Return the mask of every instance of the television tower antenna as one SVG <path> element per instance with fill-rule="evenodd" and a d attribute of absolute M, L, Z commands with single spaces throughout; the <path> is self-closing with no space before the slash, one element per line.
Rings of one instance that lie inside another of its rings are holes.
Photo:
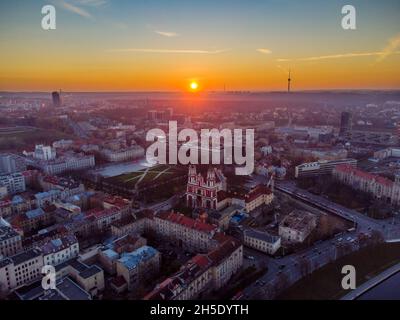
<path fill-rule="evenodd" d="M 290 93 L 291 89 L 291 71 L 289 68 L 288 83 L 288 93 Z"/>

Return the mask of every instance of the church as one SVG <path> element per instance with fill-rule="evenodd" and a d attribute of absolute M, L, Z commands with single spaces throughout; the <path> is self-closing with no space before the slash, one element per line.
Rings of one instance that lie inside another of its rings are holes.
<path fill-rule="evenodd" d="M 221 206 L 219 204 L 224 197 L 223 195 L 227 190 L 227 180 L 222 171 L 216 168 L 209 168 L 205 179 L 201 173 L 197 173 L 196 166 L 191 165 L 189 168 L 187 189 L 186 196 L 186 202 L 188 207 L 195 208 L 205 208 L 218 210 Z"/>

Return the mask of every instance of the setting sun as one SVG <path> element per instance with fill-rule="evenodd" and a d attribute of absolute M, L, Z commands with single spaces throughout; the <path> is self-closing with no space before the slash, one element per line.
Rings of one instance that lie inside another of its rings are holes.
<path fill-rule="evenodd" d="M 198 90 L 199 86 L 198 83 L 193 81 L 193 82 L 190 83 L 190 88 L 193 92 L 194 91 Z"/>

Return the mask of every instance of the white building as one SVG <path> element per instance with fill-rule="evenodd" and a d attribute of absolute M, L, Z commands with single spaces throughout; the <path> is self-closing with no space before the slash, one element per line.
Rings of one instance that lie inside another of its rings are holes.
<path fill-rule="evenodd" d="M 35 159 L 49 161 L 47 160 L 52 160 L 56 158 L 56 153 L 55 149 L 50 146 L 38 145 L 37 146 L 36 144 L 34 153 L 33 155 Z"/>
<path fill-rule="evenodd" d="M 0 220 L 0 252 L 0 256 L 7 257 L 12 256 L 16 254 L 22 250 L 22 239 L 20 234 L 19 234 L 12 228 L 8 225 L 5 225 L 1 223 L 2 220 Z"/>
<path fill-rule="evenodd" d="M 41 246 L 41 248 L 43 255 L 43 260 L 45 265 L 50 265 L 55 266 L 59 264 L 79 256 L 79 244 L 77 238 L 73 235 L 67 235 L 62 237 L 55 239 L 50 240 Z"/>
<path fill-rule="evenodd" d="M 13 154 L 0 154 L 0 175 L 5 174 L 10 174 L 18 172 L 21 172 L 26 170 L 26 166 L 24 161 L 23 158 Z"/>
<path fill-rule="evenodd" d="M 20 173 L 15 173 L 8 175 L 0 176 L 0 186 L 3 186 L 7 188 L 7 193 L 11 195 L 14 194 L 24 192 L 26 189 L 25 181 L 25 177 Z"/>
<path fill-rule="evenodd" d="M 38 280 L 42 277 L 41 273 L 43 265 L 43 255 L 39 249 L 32 249 L 13 256 L 0 260 L 0 283 L 2 287 L 1 290 L 7 292 L 18 288 L 31 283 Z"/>
<path fill-rule="evenodd" d="M 353 167 L 357 167 L 357 160 L 353 159 L 343 159 L 339 160 L 334 160 L 330 161 L 322 160 L 315 162 L 308 163 L 304 163 L 295 167 L 295 177 L 297 178 L 315 176 L 327 174 L 331 174 L 334 168 L 339 165 L 345 164 Z"/>
<path fill-rule="evenodd" d="M 143 157 L 145 153 L 145 151 L 142 147 L 138 145 L 135 145 L 128 148 L 123 148 L 118 150 L 106 149 L 101 150 L 101 154 L 106 161 L 113 162 L 122 162 L 124 161 L 137 159 Z"/>
<path fill-rule="evenodd" d="M 278 236 L 271 235 L 265 232 L 258 231 L 258 230 L 249 229 L 244 231 L 243 236 L 243 240 L 245 245 L 252 248 L 268 254 L 273 255 L 281 246 L 281 238 Z"/>

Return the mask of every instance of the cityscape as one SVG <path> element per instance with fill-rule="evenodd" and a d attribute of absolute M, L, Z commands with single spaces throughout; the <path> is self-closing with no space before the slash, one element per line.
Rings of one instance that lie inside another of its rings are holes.
<path fill-rule="evenodd" d="M 0 301 L 67 300 L 160 301 L 186 300 L 226 302 L 225 312 L 254 300 L 400 300 L 400 57 L 399 2 L 387 0 L 373 4 L 353 0 L 357 14 L 357 30 L 345 30 L 342 19 L 346 14 L 341 1 L 307 1 L 302 8 L 298 1 L 288 1 L 279 5 L 274 1 L 220 3 L 171 1 L 170 6 L 157 0 L 152 4 L 100 0 L 28 1 L 2 2 L 1 7 L 0 136 Z M 311 6 L 320 13 L 314 24 L 321 23 L 320 30 L 306 23 Z M 42 18 L 51 19 L 52 10 L 58 14 L 51 29 L 44 31 Z M 164 314 L 160 308 L 154 314 Z"/>

